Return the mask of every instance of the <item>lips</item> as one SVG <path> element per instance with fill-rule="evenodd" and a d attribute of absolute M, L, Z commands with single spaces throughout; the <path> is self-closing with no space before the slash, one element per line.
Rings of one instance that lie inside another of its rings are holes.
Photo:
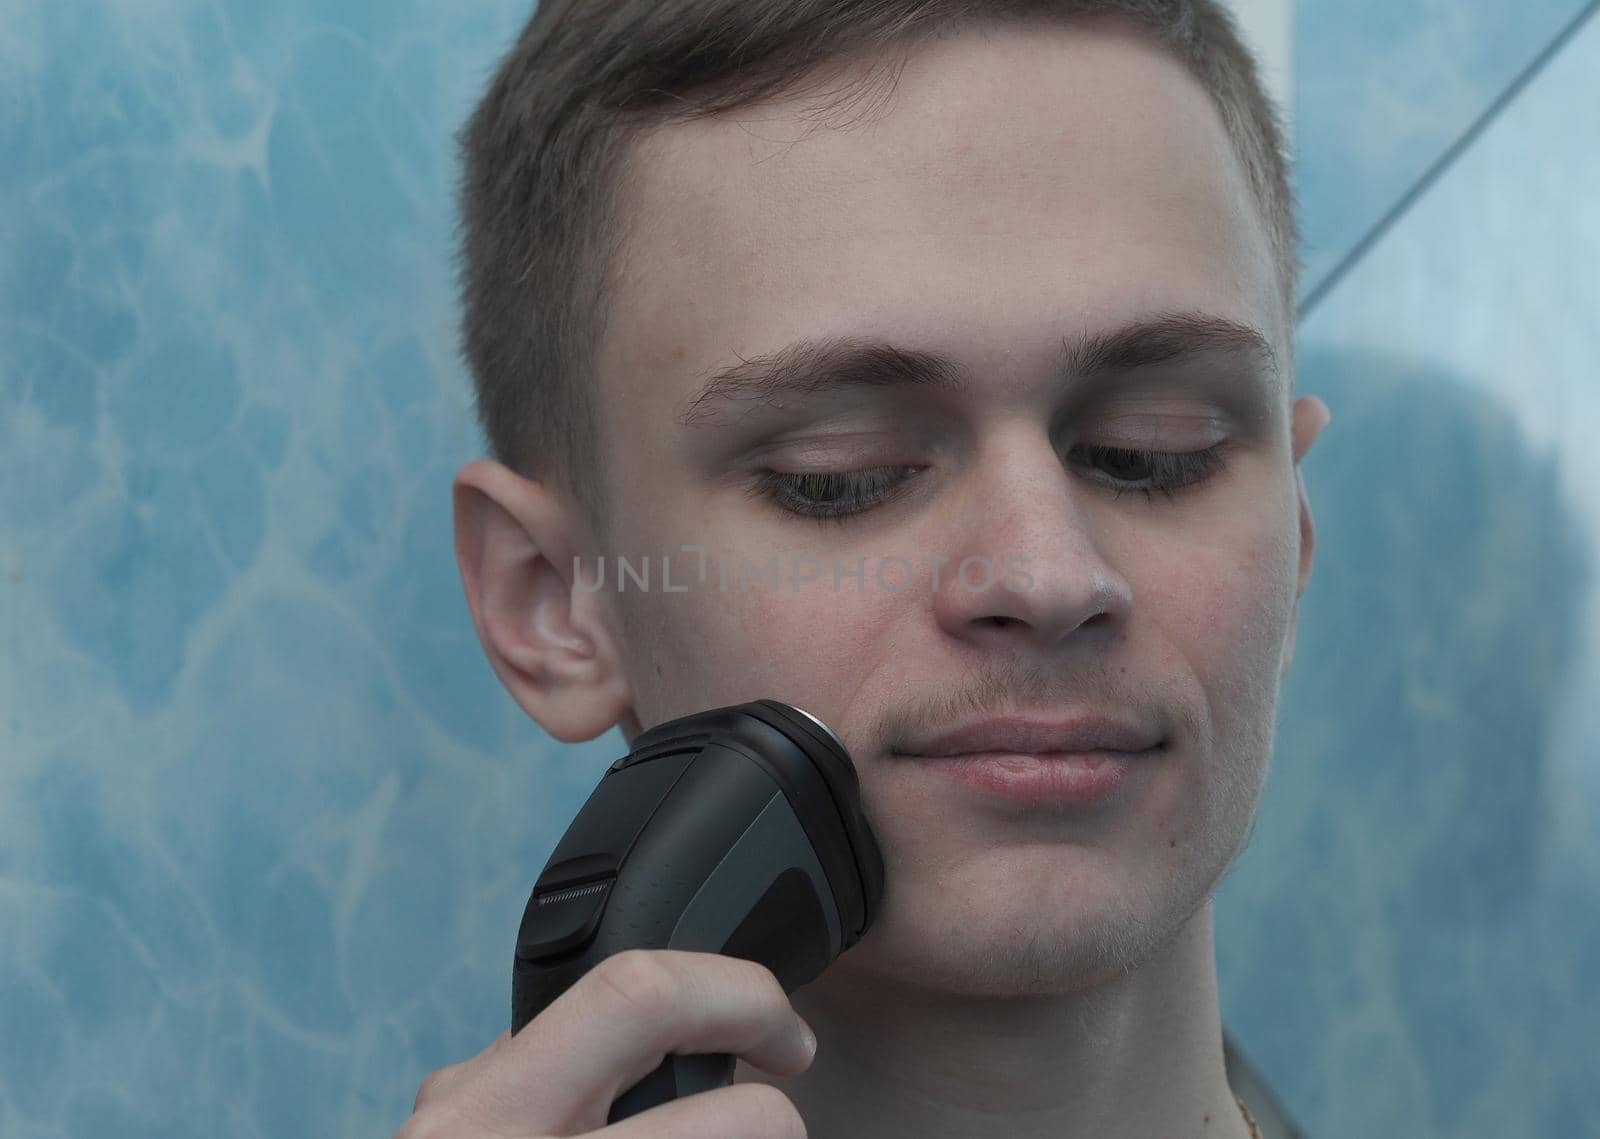
<path fill-rule="evenodd" d="M 1161 742 L 1160 734 L 1108 717 L 1090 715 L 1049 721 L 1013 717 L 992 719 L 970 723 L 916 742 L 906 753 L 925 758 L 938 758 L 962 755 L 1002 753 L 1036 755 L 1054 753 L 1117 752 L 1138 752 L 1153 748 Z"/>

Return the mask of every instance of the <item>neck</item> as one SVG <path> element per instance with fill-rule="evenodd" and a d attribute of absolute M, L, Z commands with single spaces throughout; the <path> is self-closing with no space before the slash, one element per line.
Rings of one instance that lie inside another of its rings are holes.
<path fill-rule="evenodd" d="M 876 971 L 870 959 L 855 960 L 855 950 L 842 956 L 816 981 L 792 994 L 793 1005 L 817 1031 L 820 1048 L 810 1069 L 795 1079 L 782 1079 L 738 1063 L 734 1082 L 764 1082 L 784 1090 L 797 1106 L 813 1139 L 1068 1139 L 1146 1139 L 1151 1135 L 1223 1139 L 1249 1139 L 1250 1132 L 1227 1085 L 1216 986 L 1211 903 L 1209 899 L 1158 953 L 1129 970 L 1089 987 L 1053 986 L 1043 991 L 1004 997 L 967 995 L 920 984 L 910 970 Z"/>

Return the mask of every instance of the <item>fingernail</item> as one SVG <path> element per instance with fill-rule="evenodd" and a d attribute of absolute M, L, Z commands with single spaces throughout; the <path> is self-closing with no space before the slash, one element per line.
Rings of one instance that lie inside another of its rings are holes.
<path fill-rule="evenodd" d="M 817 1046 L 817 1038 L 810 1025 L 802 1018 L 798 1018 L 800 1026 L 802 1043 L 807 1056 L 814 1057 Z"/>

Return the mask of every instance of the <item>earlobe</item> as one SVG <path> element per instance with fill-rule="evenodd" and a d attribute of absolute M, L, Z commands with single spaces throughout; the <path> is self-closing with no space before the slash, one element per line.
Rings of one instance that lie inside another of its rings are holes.
<path fill-rule="evenodd" d="M 630 707 L 631 697 L 608 625 L 609 615 L 599 591 L 573 590 L 571 577 L 576 551 L 565 512 L 546 484 L 524 478 L 499 463 L 478 460 L 458 471 L 453 486 L 455 549 L 467 601 L 477 633 L 495 673 L 521 707 L 556 739 L 575 743 L 594 738 L 615 725 Z"/>

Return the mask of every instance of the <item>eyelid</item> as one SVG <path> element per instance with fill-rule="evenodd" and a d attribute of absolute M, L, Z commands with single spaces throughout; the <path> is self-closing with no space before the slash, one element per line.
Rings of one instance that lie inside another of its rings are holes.
<path fill-rule="evenodd" d="M 1103 459 L 1107 453 L 1119 456 L 1133 456 L 1153 467 L 1150 484 L 1121 480 L 1103 473 L 1086 475 L 1093 482 L 1111 491 L 1115 499 L 1129 492 L 1143 493 L 1149 503 L 1154 493 L 1163 493 L 1170 503 L 1178 495 L 1195 488 L 1201 488 L 1227 471 L 1234 440 L 1225 438 L 1208 447 L 1181 451 L 1087 445 L 1082 448 Z M 1091 463 L 1083 463 L 1091 470 L 1099 470 Z"/>
<path fill-rule="evenodd" d="M 842 470 L 795 472 L 761 470 L 745 489 L 747 495 L 773 504 L 791 516 L 822 522 L 844 523 L 869 514 L 900 496 L 917 477 L 929 468 L 925 465 L 879 464 L 871 467 Z M 833 510 L 806 509 L 795 484 L 807 479 L 838 480 L 846 484 L 842 497 L 857 494 L 859 484 L 864 481 L 887 482 L 877 493 L 850 499 L 848 508 Z"/>
<path fill-rule="evenodd" d="M 1077 438 L 1110 433 L 1128 436 L 1124 445 L 1129 447 L 1166 448 L 1199 448 L 1236 433 L 1234 420 L 1229 416 L 1211 411 L 1188 414 L 1173 412 L 1132 411 L 1091 416 L 1075 421 L 1061 433 Z"/>
<path fill-rule="evenodd" d="M 934 429 L 924 423 L 901 416 L 893 421 L 852 419 L 847 429 L 834 431 L 818 430 L 821 425 L 813 423 L 802 433 L 793 433 L 766 440 L 742 453 L 741 458 L 748 462 L 811 464 L 833 471 L 841 470 L 894 465 L 895 458 L 904 458 L 909 466 L 912 459 L 922 460 L 949 452 L 959 434 L 948 428 Z"/>

